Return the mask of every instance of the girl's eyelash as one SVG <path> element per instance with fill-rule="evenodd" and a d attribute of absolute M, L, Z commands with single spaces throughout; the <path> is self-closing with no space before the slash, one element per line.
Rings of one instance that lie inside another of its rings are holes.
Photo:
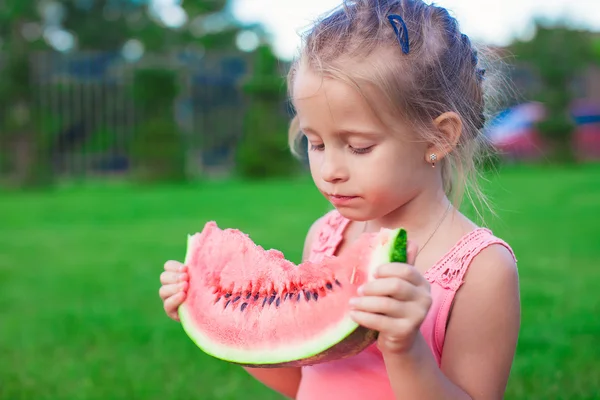
<path fill-rule="evenodd" d="M 374 146 L 370 146 L 365 148 L 354 148 L 350 146 L 349 145 L 350 151 L 354 154 L 365 154 L 369 152 L 370 152 L 373 147 Z M 324 144 L 316 145 L 312 145 L 311 143 L 310 150 L 313 151 L 319 151 L 324 149 Z"/>
<path fill-rule="evenodd" d="M 355 154 L 365 154 L 369 152 L 370 152 L 373 147 L 374 146 L 370 146 L 365 148 L 354 148 L 350 146 L 351 152 Z"/>

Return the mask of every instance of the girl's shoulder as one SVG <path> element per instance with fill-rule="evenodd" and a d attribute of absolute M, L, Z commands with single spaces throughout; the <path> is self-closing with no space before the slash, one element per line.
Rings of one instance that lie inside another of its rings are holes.
<path fill-rule="evenodd" d="M 430 268 L 423 274 L 432 283 L 436 283 L 447 289 L 457 291 L 465 282 L 466 276 L 472 269 L 483 270 L 493 269 L 494 271 L 484 273 L 492 277 L 500 269 L 516 269 L 517 258 L 512 248 L 506 241 L 499 237 L 489 228 L 476 226 L 467 232 Z M 496 266 L 501 263 L 503 267 Z"/>

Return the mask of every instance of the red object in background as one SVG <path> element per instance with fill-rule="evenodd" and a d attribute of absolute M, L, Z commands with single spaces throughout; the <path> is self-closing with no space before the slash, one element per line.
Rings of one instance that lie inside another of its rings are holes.
<path fill-rule="evenodd" d="M 534 125 L 544 118 L 545 112 L 543 104 L 530 101 L 508 109 L 501 113 L 490 125 L 485 134 L 496 148 L 508 159 L 529 160 L 542 158 L 546 153 L 546 142 Z M 573 103 L 571 113 L 577 127 L 574 133 L 572 142 L 577 158 L 583 160 L 600 160 L 600 105 L 581 100 Z"/>

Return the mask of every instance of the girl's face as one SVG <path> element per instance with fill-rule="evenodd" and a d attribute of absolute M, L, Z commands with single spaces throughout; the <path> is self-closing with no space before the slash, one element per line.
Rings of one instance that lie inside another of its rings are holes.
<path fill-rule="evenodd" d="M 431 185 L 435 175 L 426 160 L 427 144 L 420 142 L 406 124 L 397 121 L 394 134 L 373 113 L 365 100 L 355 89 L 340 81 L 321 77 L 302 67 L 296 75 L 293 89 L 295 106 L 301 130 L 307 137 L 310 168 L 314 182 L 323 195 L 347 218 L 360 221 L 382 218 L 411 201 Z"/>

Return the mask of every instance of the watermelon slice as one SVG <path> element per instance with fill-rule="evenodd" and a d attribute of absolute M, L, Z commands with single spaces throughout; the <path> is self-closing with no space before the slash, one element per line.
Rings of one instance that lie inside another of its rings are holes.
<path fill-rule="evenodd" d="M 299 265 L 285 259 L 279 250 L 265 250 L 256 244 L 244 233 L 235 229 L 221 230 L 213 220 L 206 224 L 202 232 L 189 236 L 185 263 L 188 267 L 189 285 L 186 299 L 178 311 L 185 332 L 204 352 L 216 358 L 240 365 L 258 367 L 304 366 L 349 357 L 362 351 L 376 340 L 377 333 L 356 324 L 349 316 L 349 299 L 356 295 L 357 288 L 368 280 L 379 265 L 388 262 L 406 262 L 406 231 L 402 229 L 391 230 L 383 229 L 379 233 L 363 234 L 340 257 L 327 257 L 318 263 L 305 262 Z"/>

